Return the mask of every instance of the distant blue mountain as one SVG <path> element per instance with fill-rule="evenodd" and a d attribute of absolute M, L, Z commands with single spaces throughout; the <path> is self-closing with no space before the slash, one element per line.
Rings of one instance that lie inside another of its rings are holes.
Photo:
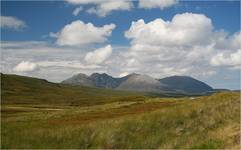
<path fill-rule="evenodd" d="M 170 76 L 172 77 L 168 77 L 160 79 L 158 80 L 162 83 L 168 85 L 168 87 L 178 92 L 178 91 L 188 93 L 203 93 L 211 91 L 213 91 L 213 88 L 205 83 L 188 76 Z"/>

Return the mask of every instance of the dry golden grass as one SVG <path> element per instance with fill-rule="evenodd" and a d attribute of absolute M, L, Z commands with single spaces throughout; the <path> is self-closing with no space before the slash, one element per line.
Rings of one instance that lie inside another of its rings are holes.
<path fill-rule="evenodd" d="M 240 148 L 239 134 L 240 132 L 240 97 L 239 93 L 231 92 L 220 93 L 208 96 L 199 97 L 194 100 L 187 98 L 171 98 L 151 99 L 143 101 L 133 102 L 118 102 L 95 106 L 86 107 L 62 106 L 54 106 L 59 110 L 46 110 L 46 108 L 51 109 L 51 106 L 46 106 L 30 109 L 26 112 L 19 111 L 8 113 L 3 110 L 2 117 L 2 126 L 1 130 L 2 144 L 2 148 L 137 148 L 188 148 L 209 149 Z M 32 106 L 30 105 L 21 106 L 22 110 Z M 5 106 L 14 109 L 17 105 Z"/>

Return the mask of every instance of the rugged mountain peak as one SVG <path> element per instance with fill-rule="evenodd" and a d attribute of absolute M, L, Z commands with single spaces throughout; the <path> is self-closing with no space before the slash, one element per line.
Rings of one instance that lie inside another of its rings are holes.
<path fill-rule="evenodd" d="M 94 86 L 94 84 L 92 80 L 90 80 L 88 76 L 84 74 L 80 73 L 79 74 L 72 76 L 72 77 L 65 80 L 60 83 L 75 85 L 90 86 Z"/>
<path fill-rule="evenodd" d="M 94 73 L 89 76 L 91 77 L 113 77 L 105 73 Z"/>
<path fill-rule="evenodd" d="M 129 74 L 125 76 L 123 77 L 126 77 L 137 76 L 141 75 L 136 73 L 133 73 Z"/>
<path fill-rule="evenodd" d="M 100 73 L 93 73 L 89 76 L 96 76 L 100 75 Z"/>
<path fill-rule="evenodd" d="M 134 74 L 130 74 L 127 79 L 121 83 L 118 87 L 118 89 L 125 90 L 138 91 L 155 92 L 160 92 L 160 91 L 162 88 L 162 84 L 157 80 L 147 75 Z"/>
<path fill-rule="evenodd" d="M 76 78 L 79 77 L 89 77 L 87 75 L 82 73 L 78 73 L 78 74 L 72 76 Z"/>
<path fill-rule="evenodd" d="M 100 74 L 101 73 L 93 73 L 89 78 L 93 81 L 96 87 L 109 88 L 114 88 L 118 86 L 119 85 L 119 81 L 118 83 L 117 79 L 113 78 L 114 77 L 107 75 L 109 74 L 104 73 Z"/>
<path fill-rule="evenodd" d="M 68 79 L 63 81 L 62 83 L 76 85 L 91 86 L 103 88 L 119 89 L 124 90 L 140 91 L 151 92 L 161 93 L 166 92 L 172 92 L 188 94 L 207 93 L 205 92 L 213 91 L 212 87 L 206 84 L 191 77 L 187 76 L 174 76 L 168 77 L 161 79 L 155 79 L 147 75 L 143 75 L 135 73 L 130 74 L 121 78 L 116 78 L 109 75 L 105 73 L 94 73 L 89 76 L 88 76 L 84 74 L 80 73 Z"/>

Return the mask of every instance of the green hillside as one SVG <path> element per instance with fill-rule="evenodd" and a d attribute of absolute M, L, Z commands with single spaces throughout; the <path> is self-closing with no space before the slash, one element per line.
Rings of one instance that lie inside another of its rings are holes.
<path fill-rule="evenodd" d="M 208 96 L 171 98 L 149 97 L 141 93 L 135 93 L 84 87 L 76 87 L 52 83 L 40 79 L 10 75 L 1 75 L 2 94 L 1 117 L 1 149 L 28 149 L 40 148 L 43 149 L 58 148 L 73 149 L 93 149 L 98 148 L 103 149 L 147 149 L 151 148 L 160 149 L 173 149 L 178 148 L 187 149 L 240 149 L 240 92 L 222 92 L 214 94 Z"/>
<path fill-rule="evenodd" d="M 106 89 L 101 89 L 97 88 L 74 86 L 60 84 L 52 83 L 42 79 L 13 75 L 1 74 L 1 88 L 2 104 L 46 104 L 69 105 L 79 105 L 83 106 L 88 105 L 93 105 L 100 104 L 117 101 L 129 101 L 131 100 L 136 101 L 146 99 L 143 93 L 130 92 L 124 91 L 118 91 Z"/>

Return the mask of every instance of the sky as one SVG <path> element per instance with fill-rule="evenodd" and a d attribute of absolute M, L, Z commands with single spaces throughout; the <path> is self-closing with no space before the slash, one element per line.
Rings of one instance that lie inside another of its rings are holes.
<path fill-rule="evenodd" d="M 159 79 L 165 77 L 175 75 L 182 75 L 191 76 L 197 79 L 205 82 L 215 88 L 219 88 L 240 89 L 241 42 L 240 23 L 240 1 L 189 1 L 167 0 L 138 0 L 134 1 L 126 0 L 67 0 L 63 1 L 1 1 L 1 72 L 5 73 L 31 76 L 46 79 L 53 82 L 59 82 L 78 73 L 84 73 L 89 75 L 95 72 L 106 73 L 115 77 L 121 77 L 131 73 L 136 73 L 145 74 Z"/>

